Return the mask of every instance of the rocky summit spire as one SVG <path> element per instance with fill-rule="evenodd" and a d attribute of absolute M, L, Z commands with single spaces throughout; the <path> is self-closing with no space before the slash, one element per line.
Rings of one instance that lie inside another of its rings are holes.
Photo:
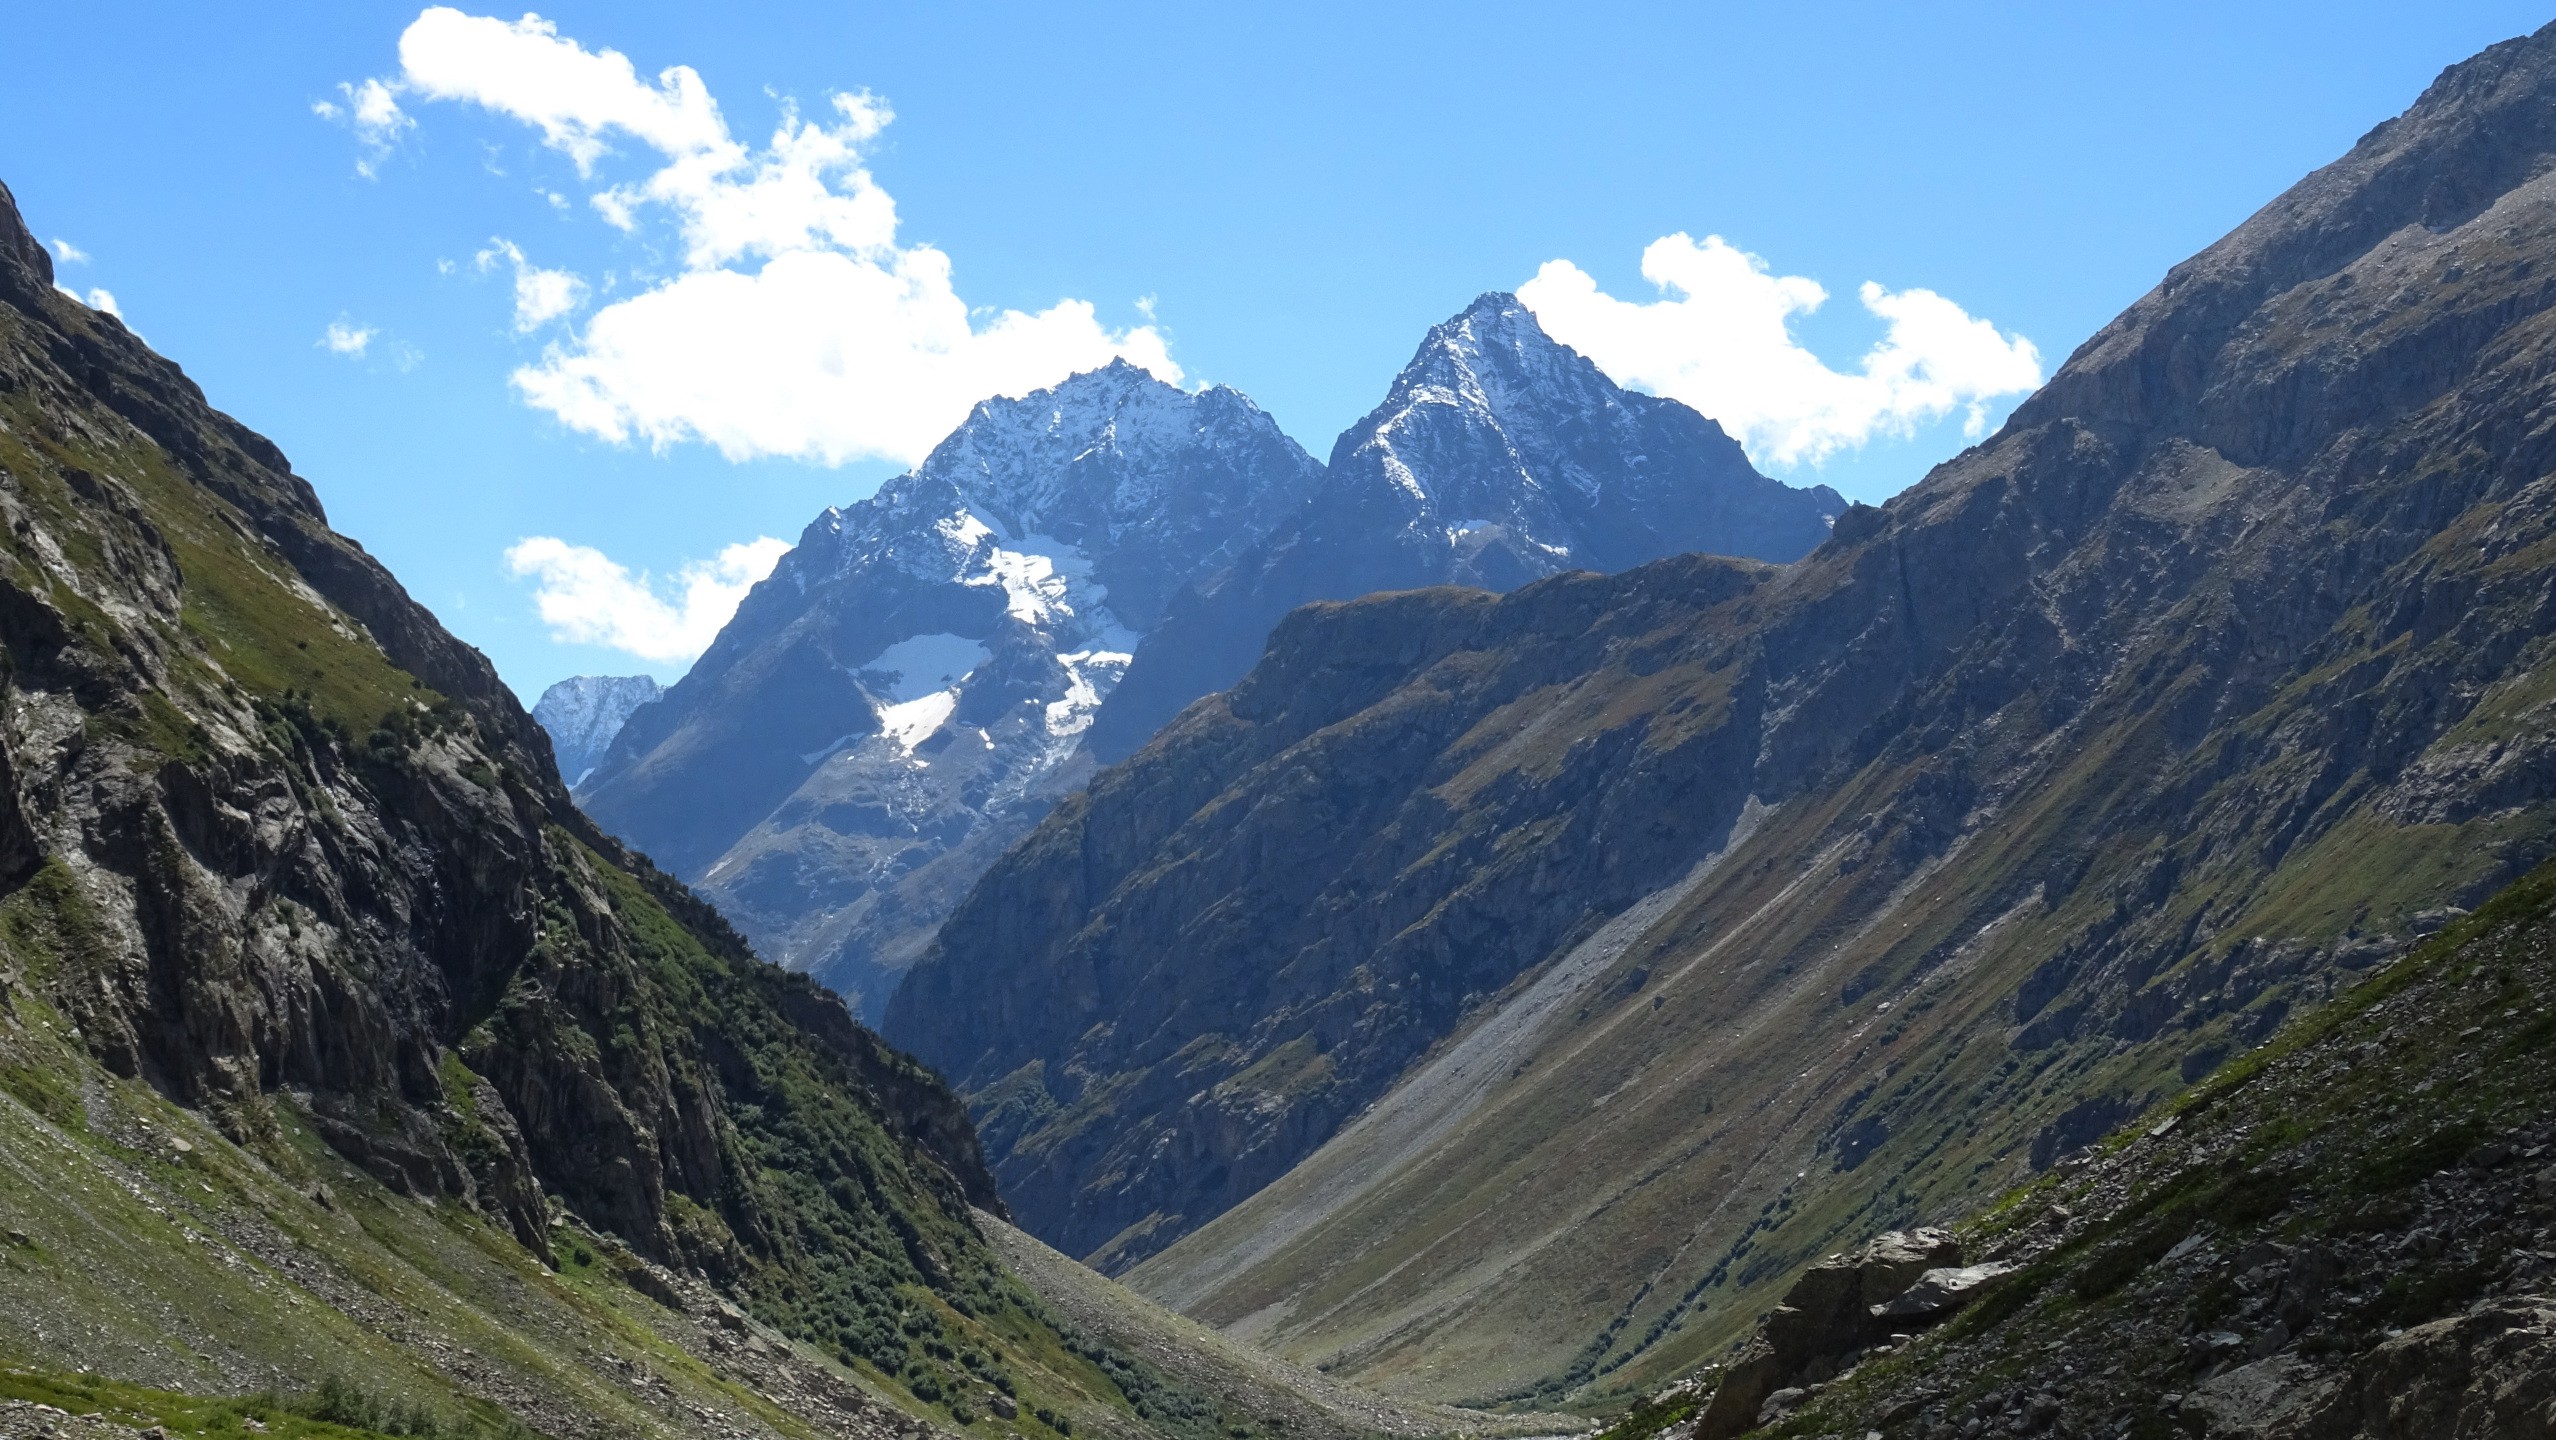
<path fill-rule="evenodd" d="M 1376 409 L 1338 438 L 1323 487 L 1249 552 L 1176 605 L 1094 725 L 1091 747 L 1105 763 L 1130 754 L 1191 700 L 1239 680 L 1281 615 L 1303 603 L 1447 582 L 1503 590 L 1568 569 L 1615 571 L 1672 554 L 1699 551 L 1786 563 L 1816 547 L 1846 502 L 1828 487 L 1794 488 L 1760 475 L 1719 424 L 1676 401 L 1625 390 L 1575 351 L 1551 338 L 1516 296 L 1493 291 L 1431 330 Z"/>

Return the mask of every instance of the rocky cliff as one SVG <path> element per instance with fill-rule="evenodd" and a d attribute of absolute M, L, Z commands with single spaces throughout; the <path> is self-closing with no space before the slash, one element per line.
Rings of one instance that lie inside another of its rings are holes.
<path fill-rule="evenodd" d="M 663 701 L 633 718 L 578 795 L 600 822 L 697 884 L 773 958 L 820 976 L 874 1017 L 904 967 L 966 885 L 1090 769 L 1075 755 L 1092 717 L 1175 592 L 1228 560 L 1304 497 L 1320 468 L 1249 401 L 1227 388 L 1187 394 L 1121 362 L 1020 400 L 987 400 L 919 467 L 867 500 L 822 514 Z"/>
<path fill-rule="evenodd" d="M 706 904 L 592 827 L 568 801 L 546 739 L 479 654 L 451 637 L 354 543 L 332 532 L 310 485 L 117 322 L 55 291 L 46 255 L 0 190 L 0 1210 L 0 1351 L 12 1364 L 197 1392 L 381 1386 L 389 1398 L 330 1411 L 410 1434 L 880 1434 L 1001 1415 L 1060 1437 L 1072 1423 L 1203 1436 L 1249 1422 L 1058 1325 L 1002 1269 L 970 1212 L 1000 1206 L 964 1112 L 930 1072 L 881 1043 L 814 982 L 758 961 Z"/>
<path fill-rule="evenodd" d="M 1033 1233 L 1115 1264 L 1147 1293 L 1302 1359 L 1425 1395 L 1561 1395 L 1671 1374 L 1739 1334 L 1803 1262 L 1889 1227 L 1963 1209 L 2219 1063 L 2556 848 L 2556 393 L 2556 33 L 2453 67 L 2414 106 L 2192 260 L 2095 337 L 1998 433 L 1880 509 L 1849 509 L 1817 552 L 1787 569 L 1696 558 L 1536 582 L 1505 598 L 1437 590 L 1297 612 L 1256 669 L 1062 807 L 980 883 L 898 995 L 889 1026 L 968 1093 L 1008 1197 Z"/>
<path fill-rule="evenodd" d="M 1760 475 L 1716 423 L 1678 402 L 1624 390 L 1576 352 L 1552 340 L 1515 296 L 1492 292 L 1431 330 L 1376 409 L 1337 438 L 1321 487 L 1253 547 L 1179 596 L 1093 724 L 1089 748 L 1105 763 L 1125 758 L 1191 701 L 1240 680 L 1279 619 L 1298 605 L 1451 582 L 1499 591 L 1566 570 L 1614 571 L 1688 551 L 1788 563 L 1822 542 L 1845 501 L 1827 487 L 1793 488 Z"/>

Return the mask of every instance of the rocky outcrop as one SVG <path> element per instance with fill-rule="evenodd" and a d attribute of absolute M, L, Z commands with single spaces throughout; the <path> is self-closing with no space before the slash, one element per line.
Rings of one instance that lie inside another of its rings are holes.
<path fill-rule="evenodd" d="M 1951 1313 L 1953 1296 L 1976 1297 L 1990 1271 L 1984 1267 L 1961 1283 L 1946 1283 L 1962 1271 L 1959 1241 L 1946 1230 L 1885 1233 L 1852 1252 L 1833 1255 L 1806 1269 L 1760 1326 L 1759 1333 L 1725 1369 L 1692 1426 L 1680 1432 L 1701 1440 L 1727 1440 L 1754 1427 L 1771 1402 L 1787 1411 L 1803 1385 L 1823 1383 L 1876 1347 L 1887 1348 L 1904 1316 L 1922 1312 L 1932 1321 Z M 1921 1300 L 1911 1292 L 1931 1275 L 1936 1282 Z"/>
<path fill-rule="evenodd" d="M 1922 1215 L 1957 1214 L 2036 1163 L 2056 1167 L 2118 1111 L 2202 1077 L 2556 849 L 2556 387 L 2556 34 L 2484 54 L 2166 280 L 2080 350 L 2004 429 L 1786 568 L 1694 559 L 1534 583 L 1502 598 L 1428 591 L 1298 612 L 1241 686 L 1197 706 L 1017 847 L 954 914 L 890 1023 L 966 1091 L 1025 1226 L 1083 1255 L 1135 1258 L 1138 1288 L 1297 1355 L 1436 1395 L 1555 1395 L 1682 1370 L 1735 1337 L 1805 1263 Z"/>

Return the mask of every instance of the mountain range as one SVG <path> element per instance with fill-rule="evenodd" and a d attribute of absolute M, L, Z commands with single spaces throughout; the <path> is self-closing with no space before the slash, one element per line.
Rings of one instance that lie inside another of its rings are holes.
<path fill-rule="evenodd" d="M 331 530 L 312 486 L 116 320 L 56 290 L 49 256 L 0 197 L 0 1044 L 0 1429 L 12 1435 L 369 1437 L 901 1437 L 981 1425 L 989 1435 L 1261 1436 L 1272 1374 L 1212 1355 L 1156 1366 L 1168 1318 L 1129 1300 L 1078 1324 L 1021 1281 L 996 1247 L 1002 1208 L 963 1110 L 935 1076 L 881 1042 L 814 981 L 760 961 L 712 907 L 594 826 L 568 798 L 547 739 L 481 655 L 453 638 L 356 544 Z M 1371 1406 L 1346 1430 L 1336 1398 L 1291 1405 L 1290 1434 L 1434 1433 L 1479 1422 L 1423 1409 Z"/>
<path fill-rule="evenodd" d="M 1187 394 L 1121 362 L 1019 400 L 986 401 L 915 470 L 868 499 L 821 515 L 664 700 L 633 713 L 578 788 L 578 801 L 607 828 L 696 884 L 771 957 L 823 979 L 872 1020 L 950 908 L 999 854 L 1106 759 L 1247 667 L 1278 618 L 1299 602 L 1451 582 L 1504 588 L 1567 568 L 1612 569 L 1692 548 L 1791 560 L 1818 542 L 1843 500 L 1765 479 L 1717 425 L 1679 403 L 1625 391 L 1543 331 L 1514 297 L 1490 294 L 1431 332 L 1380 408 L 1341 438 L 1326 469 L 1235 391 Z"/>
<path fill-rule="evenodd" d="M 1241 680 L 1281 617 L 1304 603 L 1447 583 L 1501 591 L 1569 569 L 1609 572 L 1691 550 L 1786 563 L 1817 546 L 1846 502 L 1826 486 L 1795 488 L 1762 476 L 1720 426 L 1682 403 L 1622 389 L 1579 353 L 1552 340 L 1515 296 L 1491 292 L 1430 332 L 1378 407 L 1336 440 L 1320 487 L 1231 564 L 1205 574 L 1173 604 L 1095 720 L 1089 748 L 1103 763 L 1125 758 L 1191 701 Z"/>
<path fill-rule="evenodd" d="M 634 713 L 580 789 L 579 802 L 606 827 L 697 884 L 773 958 L 826 980 L 871 1013 L 952 899 L 1076 777 L 1079 740 L 1137 644 L 1190 574 L 1233 553 L 1311 489 L 1319 467 L 1240 394 L 1220 387 L 1189 395 L 1123 362 L 1022 399 L 986 401 L 918 467 L 866 500 L 822 514 L 741 605 L 700 661 L 661 700 Z"/>
<path fill-rule="evenodd" d="M 327 516 L 312 485 L 109 314 L 79 303 L 0 190 L 0 1432 L 74 1440 L 922 1439 L 1295 1440 L 1600 1437 L 2107 1435 L 2490 1440 L 2549 1433 L 2556 1399 L 2556 503 L 2556 26 L 2480 54 L 2132 303 L 1990 436 L 1878 508 L 1766 482 L 1706 418 L 1616 389 L 1495 294 L 1434 331 L 1384 405 L 1318 466 L 1243 398 L 1111 368 L 980 409 L 916 471 L 819 520 L 681 685 L 571 684 L 539 721 Z M 813 977 L 758 956 L 722 905 L 805 965 L 855 964 L 886 1000 L 884 1040 Z M 558 759 L 605 747 L 573 798 Z"/>
<path fill-rule="evenodd" d="M 2247 1049 L 2556 850 L 2556 455 L 2549 442 L 2556 272 L 2556 41 L 2542 34 L 2452 69 L 2416 105 L 2189 261 L 2082 347 L 1997 433 L 1881 507 L 1850 508 L 1815 552 L 1784 568 L 1706 556 L 1541 580 L 1505 596 L 1441 588 L 1296 610 L 1253 670 L 1062 804 L 961 902 L 891 1004 L 885 1030 L 961 1088 L 1020 1223 L 1169 1305 L 1339 1376 L 1441 1399 L 1554 1398 L 1675 1375 L 1741 1335 L 1802 1264 L 1886 1228 L 1969 1211 Z"/>

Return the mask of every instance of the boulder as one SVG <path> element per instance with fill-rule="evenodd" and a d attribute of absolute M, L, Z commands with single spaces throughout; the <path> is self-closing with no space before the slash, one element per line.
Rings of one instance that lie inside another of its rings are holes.
<path fill-rule="evenodd" d="M 2017 1267 L 1999 1262 L 1974 1266 L 1933 1268 L 1924 1272 L 1909 1288 L 1887 1301 L 1870 1308 L 1875 1319 L 1905 1326 L 1930 1324 L 1941 1321 L 1981 1297 L 2017 1272 Z"/>
<path fill-rule="evenodd" d="M 1781 1393 L 1834 1376 L 1866 1350 L 1907 1327 L 1898 1315 L 1884 1319 L 1883 1310 L 1930 1274 L 1960 1274 L 1961 1246 L 1948 1230 L 1927 1228 L 1881 1235 L 1856 1250 L 1833 1255 L 1811 1266 L 1798 1278 L 1724 1375 L 1713 1397 L 1695 1422 L 1695 1440 L 1726 1440 L 1762 1423 L 1761 1413 Z"/>

